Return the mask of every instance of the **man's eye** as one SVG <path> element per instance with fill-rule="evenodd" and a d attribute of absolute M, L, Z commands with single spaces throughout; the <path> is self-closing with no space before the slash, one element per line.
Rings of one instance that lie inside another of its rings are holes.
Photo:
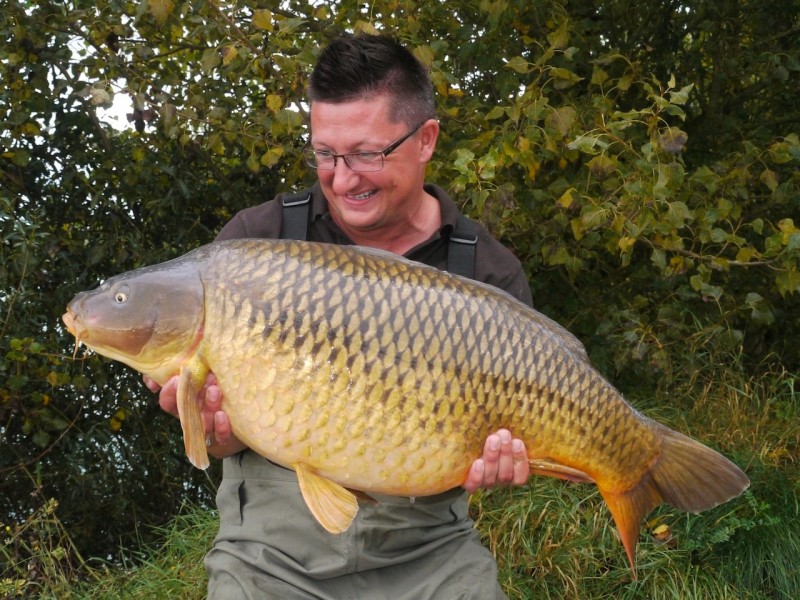
<path fill-rule="evenodd" d="M 364 163 L 373 162 L 379 159 L 382 153 L 374 152 L 366 152 L 364 153 L 358 153 L 350 155 L 350 159 Z"/>

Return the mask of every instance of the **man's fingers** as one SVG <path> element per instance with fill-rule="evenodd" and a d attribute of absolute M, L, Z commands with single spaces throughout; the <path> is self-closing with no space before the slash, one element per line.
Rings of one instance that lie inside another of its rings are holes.
<path fill-rule="evenodd" d="M 491 487 L 497 479 L 498 473 L 498 461 L 502 444 L 502 438 L 497 434 L 493 434 L 488 436 L 484 446 L 483 461 L 484 465 L 483 480 L 480 487 Z"/>
<path fill-rule="evenodd" d="M 218 444 L 225 444 L 230 441 L 232 435 L 232 431 L 228 417 L 225 412 L 219 411 L 214 414 L 214 436 Z"/>
<path fill-rule="evenodd" d="M 178 377 L 173 377 L 166 382 L 159 392 L 159 405 L 164 411 L 176 417 L 178 416 L 177 399 Z"/>
<path fill-rule="evenodd" d="M 485 464 L 484 460 L 480 458 L 473 462 L 463 485 L 467 492 L 471 494 L 478 490 L 483 484 L 484 478 Z"/>
<path fill-rule="evenodd" d="M 155 380 L 151 378 L 146 375 L 143 375 L 143 381 L 145 385 L 150 391 L 155 393 L 160 391 L 161 387 Z"/>
<path fill-rule="evenodd" d="M 530 476 L 530 467 L 524 443 L 518 439 L 513 439 L 512 444 L 513 476 L 512 483 L 519 486 L 524 485 L 528 480 Z"/>
<path fill-rule="evenodd" d="M 222 394 L 220 389 L 216 384 L 215 380 L 213 384 L 209 385 L 206 389 L 204 397 L 205 403 L 205 409 L 215 413 L 221 410 Z"/>

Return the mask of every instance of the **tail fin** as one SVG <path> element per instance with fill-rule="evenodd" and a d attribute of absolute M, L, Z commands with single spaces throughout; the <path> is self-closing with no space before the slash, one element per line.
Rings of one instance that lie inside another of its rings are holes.
<path fill-rule="evenodd" d="M 697 513 L 714 507 L 738 496 L 749 487 L 750 481 L 743 471 L 735 464 L 717 452 L 690 438 L 663 426 L 659 425 L 663 435 L 661 457 L 651 470 L 652 476 L 661 491 L 665 502 L 681 510 Z"/>
<path fill-rule="evenodd" d="M 635 578 L 635 550 L 642 522 L 649 512 L 662 503 L 667 503 L 681 510 L 696 513 L 712 508 L 740 495 L 749 485 L 749 480 L 742 470 L 719 453 L 690 438 L 654 422 L 662 439 L 660 456 L 635 487 L 621 493 L 600 490 L 616 523 Z"/>

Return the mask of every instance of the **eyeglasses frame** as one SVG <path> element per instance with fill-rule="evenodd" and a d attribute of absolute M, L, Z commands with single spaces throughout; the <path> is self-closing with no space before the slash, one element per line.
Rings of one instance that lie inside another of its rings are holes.
<path fill-rule="evenodd" d="M 356 172 L 376 172 L 382 170 L 384 166 L 384 158 L 391 154 L 404 142 L 414 135 L 427 121 L 427 119 L 421 122 L 405 135 L 392 143 L 382 150 L 378 151 L 359 152 L 351 153 L 337 154 L 324 151 L 316 151 L 307 144 L 303 150 L 305 161 L 311 168 L 327 171 L 335 170 L 337 163 L 337 159 L 341 158 L 349 169 Z M 376 169 L 366 171 L 352 168 L 348 160 L 349 156 L 365 155 L 363 154 L 373 154 L 381 156 L 380 167 Z M 333 168 L 321 167 L 316 159 L 318 153 L 324 153 L 326 158 L 331 157 L 334 159 Z M 312 164 L 309 154 L 313 156 L 313 161 L 318 164 Z"/>

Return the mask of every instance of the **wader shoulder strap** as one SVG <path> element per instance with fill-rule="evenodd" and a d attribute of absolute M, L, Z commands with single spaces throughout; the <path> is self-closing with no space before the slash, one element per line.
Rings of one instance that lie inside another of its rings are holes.
<path fill-rule="evenodd" d="M 284 195 L 282 199 L 282 217 L 280 239 L 297 240 L 307 240 L 308 235 L 309 219 L 311 208 L 311 192 L 309 188 L 296 193 Z"/>
<path fill-rule="evenodd" d="M 474 278 L 475 249 L 477 242 L 477 226 L 471 221 L 462 215 L 459 219 L 456 227 L 450 235 L 448 246 L 448 271 L 469 278 Z M 284 195 L 282 199 L 282 219 L 280 239 L 307 240 L 308 236 L 309 218 L 311 210 L 311 191 L 307 189 L 297 193 Z"/>
<path fill-rule="evenodd" d="M 476 224 L 465 217 L 461 215 L 455 228 L 450 235 L 448 250 L 448 264 L 447 271 L 459 275 L 469 278 L 474 278 L 475 258 L 475 253 L 478 236 L 478 230 Z"/>

